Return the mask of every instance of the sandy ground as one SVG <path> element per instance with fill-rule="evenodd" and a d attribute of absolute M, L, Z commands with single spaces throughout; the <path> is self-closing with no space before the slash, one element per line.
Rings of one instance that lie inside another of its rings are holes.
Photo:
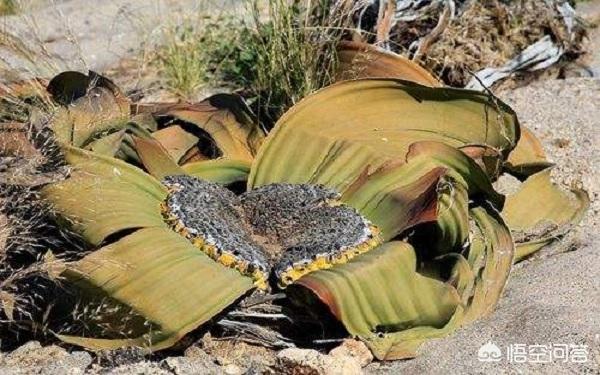
<path fill-rule="evenodd" d="M 522 123 L 540 135 L 549 157 L 557 163 L 555 174 L 556 180 L 566 185 L 582 183 L 592 197 L 592 207 L 578 229 L 571 235 L 514 268 L 504 296 L 497 310 L 489 317 L 461 330 L 450 337 L 425 344 L 418 359 L 391 363 L 375 363 L 366 368 L 369 373 L 446 374 L 527 374 L 600 373 L 600 203 L 598 199 L 600 190 L 600 80 L 591 78 L 572 79 L 540 82 L 523 88 L 497 94 L 515 108 Z M 39 8 L 26 17 L 20 16 L 8 17 L 0 26 L 11 33 L 41 40 L 52 64 L 47 64 L 48 69 L 78 69 L 89 68 L 101 70 L 112 65 L 119 59 L 139 52 L 139 47 L 152 36 L 151 31 L 178 15 L 186 5 L 190 10 L 200 2 L 189 0 L 174 1 L 164 0 L 114 0 L 91 3 L 87 0 L 69 0 L 49 8 Z M 584 363 L 554 361 L 550 363 L 516 363 L 505 359 L 491 363 L 480 362 L 477 357 L 477 350 L 486 342 L 493 342 L 505 353 L 509 346 L 527 345 L 558 346 L 565 344 L 586 345 L 588 360 Z M 595 50 L 585 59 L 594 71 L 600 72 L 600 33 L 594 32 L 590 41 Z M 27 67 L 23 60 L 0 49 L 0 57 L 16 67 Z M 585 5 L 589 12 L 600 14 L 600 1 Z M 145 373 L 143 366 L 130 370 Z"/>
<path fill-rule="evenodd" d="M 176 23 L 181 17 L 192 16 L 196 13 L 210 8 L 216 11 L 224 9 L 233 9 L 237 1 L 233 0 L 104 0 L 100 1 L 80 0 L 43 0 L 48 5 L 38 4 L 31 10 L 13 16 L 3 17 L 0 21 L 0 62 L 4 61 L 13 72 L 22 76 L 34 76 L 50 77 L 63 70 L 93 70 L 102 71 L 124 58 L 136 56 L 155 43 L 162 27 Z M 33 58 L 26 57 L 2 46 L 3 33 L 18 37 L 20 41 L 29 41 L 28 47 L 34 54 Z"/>
<path fill-rule="evenodd" d="M 585 17 L 586 22 L 594 28 L 590 35 L 589 44 L 586 49 L 590 52 L 583 59 L 585 64 L 589 66 L 594 76 L 600 76 L 600 29 L 600 1 L 598 0 L 581 2 L 577 7 L 579 13 Z"/>

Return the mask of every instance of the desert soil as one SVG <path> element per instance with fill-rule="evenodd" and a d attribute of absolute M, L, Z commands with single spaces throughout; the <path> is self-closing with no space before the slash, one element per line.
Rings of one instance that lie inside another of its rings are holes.
<path fill-rule="evenodd" d="M 213 12 L 235 9 L 237 1 L 231 0 L 120 0 L 99 1 L 79 0 L 33 0 L 35 5 L 18 14 L 0 18 L 0 62 L 5 61 L 13 71 L 12 75 L 49 77 L 64 70 L 92 70 L 103 71 L 124 59 L 138 56 L 146 50 L 151 49 L 158 40 L 162 28 L 172 26 L 184 17 L 192 16 L 203 10 L 209 9 Z M 33 54 L 33 59 L 3 48 L 2 38 L 4 33 L 17 37 L 20 41 L 24 41 Z"/>
<path fill-rule="evenodd" d="M 489 317 L 464 328 L 447 338 L 430 342 L 423 347 L 419 357 L 412 360 L 388 363 L 373 363 L 365 368 L 367 373 L 486 374 L 527 374 L 600 373 L 600 201 L 600 91 L 600 78 L 570 78 L 565 80 L 548 80 L 513 90 L 496 93 L 516 110 L 521 122 L 540 136 L 549 157 L 558 164 L 554 172 L 555 180 L 567 187 L 573 184 L 582 184 L 592 198 L 592 206 L 582 223 L 574 232 L 530 259 L 515 266 L 504 295 L 496 311 Z M 46 57 L 52 61 L 47 67 L 78 69 L 91 68 L 101 71 L 117 64 L 120 59 L 135 55 L 151 36 L 148 32 L 180 15 L 182 10 L 198 3 L 190 0 L 141 0 L 94 2 L 93 7 L 88 0 L 72 0 L 33 10 L 29 15 L 7 17 L 2 23 L 6 29 L 19 35 L 44 41 L 47 50 Z M 506 360 L 490 363 L 480 362 L 477 357 L 477 350 L 487 342 L 494 342 L 504 353 L 510 345 L 542 345 L 548 347 L 564 344 L 587 345 L 588 362 L 517 363 Z M 32 344 L 17 354 L 0 356 L 0 373 L 57 373 L 57 365 L 64 361 L 74 374 L 90 368 L 91 359 L 86 352 L 77 352 L 73 358 L 57 348 L 45 349 Z M 185 373 L 173 366 L 140 361 L 123 367 L 116 373 Z M 590 43 L 591 53 L 583 60 L 595 72 L 600 74 L 600 31 L 591 32 Z M 600 19 L 600 1 L 584 3 L 583 10 L 592 22 Z M 17 56 L 5 54 L 0 48 L 0 56 L 21 70 L 28 65 Z M 33 353 L 46 353 L 45 359 L 37 361 Z M 53 355 L 60 360 L 47 361 Z M 34 71 L 50 75 L 55 72 Z M 23 362 L 22 358 L 30 358 L 30 362 Z M 171 359 L 176 365 L 181 359 Z M 72 35 L 79 42 L 73 43 Z"/>

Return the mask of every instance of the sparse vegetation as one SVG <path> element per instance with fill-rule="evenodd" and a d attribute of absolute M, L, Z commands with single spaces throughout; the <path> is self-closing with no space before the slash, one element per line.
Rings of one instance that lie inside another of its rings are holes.
<path fill-rule="evenodd" d="M 0 16 L 13 14 L 17 12 L 18 10 L 17 2 L 14 0 L 0 0 Z"/>
<path fill-rule="evenodd" d="M 154 55 L 162 69 L 167 86 L 176 94 L 184 98 L 191 98 L 202 86 L 215 86 L 219 80 L 220 61 L 227 62 L 232 51 L 240 43 L 237 39 L 238 33 L 235 32 L 233 20 L 225 17 L 214 19 L 208 17 L 198 20 L 187 20 L 182 24 L 166 30 L 164 34 L 165 46 Z"/>
<path fill-rule="evenodd" d="M 167 45 L 156 54 L 158 63 L 164 68 L 168 85 L 175 93 L 188 98 L 201 86 L 226 87 L 239 92 L 252 103 L 263 123 L 272 125 L 282 113 L 305 96 L 333 82 L 337 61 L 337 45 L 351 26 L 349 9 L 332 7 L 329 1 L 312 2 L 276 0 L 248 0 L 246 4 L 249 11 L 246 17 L 225 16 L 189 21 L 165 32 Z"/>

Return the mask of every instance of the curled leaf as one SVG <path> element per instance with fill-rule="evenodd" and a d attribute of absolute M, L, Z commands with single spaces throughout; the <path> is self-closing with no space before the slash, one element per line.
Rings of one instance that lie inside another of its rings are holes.
<path fill-rule="evenodd" d="M 216 263 L 181 236 L 167 228 L 146 228 L 127 236 L 115 243 L 102 248 L 72 265 L 64 272 L 64 276 L 90 293 L 105 294 L 130 307 L 148 320 L 145 332 L 136 331 L 137 336 L 124 339 L 90 338 L 58 335 L 63 341 L 93 349 L 114 349 L 124 346 L 136 346 L 156 350 L 171 346 L 189 332 L 213 317 L 253 287 L 252 280 L 233 270 Z"/>
<path fill-rule="evenodd" d="M 546 159 L 546 156 L 540 141 L 537 138 L 530 130 L 525 127 L 521 126 L 521 136 L 515 148 L 510 154 L 504 166 L 507 171 L 522 180 L 526 179 L 527 177 L 555 165 Z"/>
<path fill-rule="evenodd" d="M 516 261 L 520 260 L 552 242 L 564 234 L 581 220 L 590 203 L 589 197 L 586 192 L 580 189 L 572 189 L 572 195 L 563 191 L 551 181 L 551 169 L 546 169 L 527 178 L 520 188 L 515 194 L 508 196 L 502 215 L 513 232 L 517 244 Z"/>
<path fill-rule="evenodd" d="M 92 71 L 87 75 L 76 71 L 66 71 L 57 75 L 50 80 L 46 89 L 52 96 L 55 102 L 63 106 L 67 106 L 75 102 L 76 100 L 89 94 L 92 89 L 102 87 L 110 91 L 116 96 L 122 99 L 123 106 L 128 105 L 123 95 L 115 84 L 111 80 Z"/>
<path fill-rule="evenodd" d="M 191 133 L 185 131 L 178 125 L 172 125 L 152 133 L 152 135 L 167 151 L 176 162 L 180 163 L 180 161 L 185 154 L 197 144 L 198 138 Z"/>
<path fill-rule="evenodd" d="M 328 307 L 334 316 L 340 320 L 351 334 L 364 340 L 378 359 L 393 359 L 413 356 L 416 349 L 428 334 L 417 334 L 414 340 L 401 351 L 396 351 L 392 348 L 398 343 L 407 344 L 404 337 L 394 337 L 397 332 L 407 331 L 414 333 L 425 330 L 442 330 L 459 311 L 460 299 L 456 290 L 451 286 L 440 281 L 420 275 L 416 270 L 416 257 L 413 249 L 409 244 L 402 242 L 389 242 L 345 264 L 331 269 L 314 272 L 300 279 L 292 287 L 288 287 L 291 297 L 301 300 L 310 296 L 303 292 L 302 288 L 307 289 Z"/>
<path fill-rule="evenodd" d="M 435 78 L 425 69 L 416 63 L 400 55 L 381 49 L 376 46 L 370 44 L 355 42 L 344 41 L 340 43 L 338 53 L 339 65 L 338 80 L 361 78 L 396 78 L 421 84 L 426 86 L 437 87 L 444 86 L 441 82 Z"/>
<path fill-rule="evenodd" d="M 119 90 L 116 85 L 106 78 L 92 72 L 87 76 L 77 72 L 63 72 L 49 82 L 48 90 L 56 101 L 62 105 L 53 116 L 50 125 L 58 140 L 64 143 L 78 147 L 83 147 L 96 139 L 125 127 L 130 115 L 130 106 L 129 101 Z"/>
<path fill-rule="evenodd" d="M 259 127 L 254 117 L 241 98 L 235 95 L 219 94 L 195 104 L 176 104 L 157 106 L 138 107 L 134 109 L 140 113 L 150 111 L 159 122 L 166 122 L 169 127 L 176 126 L 195 137 L 197 149 L 188 149 L 187 152 L 196 152 L 200 158 L 212 158 L 221 157 L 235 160 L 252 161 L 264 138 L 264 133 Z M 178 131 L 174 131 L 178 134 L 178 139 L 174 143 L 174 148 L 185 149 L 190 142 L 189 137 L 184 136 Z M 189 155 L 186 159 L 190 159 Z"/>

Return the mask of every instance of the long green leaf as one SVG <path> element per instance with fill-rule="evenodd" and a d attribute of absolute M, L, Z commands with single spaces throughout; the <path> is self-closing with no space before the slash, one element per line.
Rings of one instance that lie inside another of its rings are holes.
<path fill-rule="evenodd" d="M 250 163 L 243 161 L 224 159 L 216 159 L 210 160 L 189 163 L 183 166 L 182 167 L 185 172 L 190 175 L 207 180 L 226 185 L 237 182 L 242 182 L 247 180 L 250 169 Z"/>
<path fill-rule="evenodd" d="M 159 181 L 138 168 L 121 160 L 101 155 L 74 147 L 67 146 L 63 149 L 66 162 L 72 166 L 76 171 L 80 171 L 88 175 L 110 179 L 131 184 L 148 193 L 159 200 L 163 200 L 166 196 L 167 190 Z"/>
<path fill-rule="evenodd" d="M 459 308 L 460 298 L 455 288 L 443 282 L 423 276 L 416 272 L 416 258 L 413 248 L 405 242 L 389 242 L 344 264 L 330 269 L 313 272 L 297 281 L 293 286 L 288 288 L 292 298 L 307 298 L 302 288 L 308 289 L 330 309 L 352 335 L 357 336 L 366 341 L 379 359 L 393 359 L 388 353 L 393 352 L 392 347 L 401 342 L 402 338 L 395 340 L 394 333 L 414 329 L 442 332 L 447 324 L 451 322 L 455 313 L 461 313 Z M 424 336 L 420 334 L 418 345 L 422 341 Z M 397 351 L 395 358 L 401 357 Z"/>
<path fill-rule="evenodd" d="M 391 79 L 363 79 L 334 84 L 306 98 L 291 109 L 280 119 L 259 152 L 252 168 L 248 184 L 250 188 L 274 182 L 300 183 L 305 182 L 322 183 L 343 192 L 352 181 L 356 180 L 367 165 L 375 170 L 391 160 L 403 160 L 411 144 L 420 141 L 439 141 L 455 148 L 471 144 L 482 144 L 501 151 L 505 156 L 515 146 L 519 137 L 518 122 L 514 113 L 508 106 L 484 94 L 466 90 L 427 87 L 404 81 Z"/>
<path fill-rule="evenodd" d="M 551 182 L 551 169 L 546 169 L 529 177 L 515 194 L 508 196 L 502 215 L 510 228 L 517 243 L 516 261 L 520 260 L 559 238 L 580 221 L 588 208 L 590 203 L 589 197 L 586 192 L 580 189 L 573 189 L 570 195 Z"/>
<path fill-rule="evenodd" d="M 216 263 L 181 236 L 168 229 L 162 228 L 146 228 L 127 236 L 115 243 L 100 249 L 72 265 L 65 273 L 66 278 L 87 289 L 87 293 L 101 292 L 132 308 L 137 313 L 143 316 L 159 329 L 149 331 L 138 337 L 114 340 L 93 338 L 76 337 L 65 335 L 59 337 L 66 342 L 87 347 L 91 349 L 113 349 L 124 346 L 143 346 L 155 351 L 171 346 L 186 334 L 215 316 L 253 287 L 252 280 L 233 270 Z"/>
<path fill-rule="evenodd" d="M 67 161 L 75 168 L 69 179 L 48 185 L 43 190 L 43 195 L 54 207 L 57 212 L 73 221 L 75 228 L 92 244 L 99 244 L 107 237 L 124 229 L 131 229 L 147 227 L 161 227 L 166 226 L 163 220 L 160 205 L 167 193 L 165 188 L 153 178 L 137 168 L 116 159 L 98 155 L 79 149 L 68 147 L 65 152 Z"/>

